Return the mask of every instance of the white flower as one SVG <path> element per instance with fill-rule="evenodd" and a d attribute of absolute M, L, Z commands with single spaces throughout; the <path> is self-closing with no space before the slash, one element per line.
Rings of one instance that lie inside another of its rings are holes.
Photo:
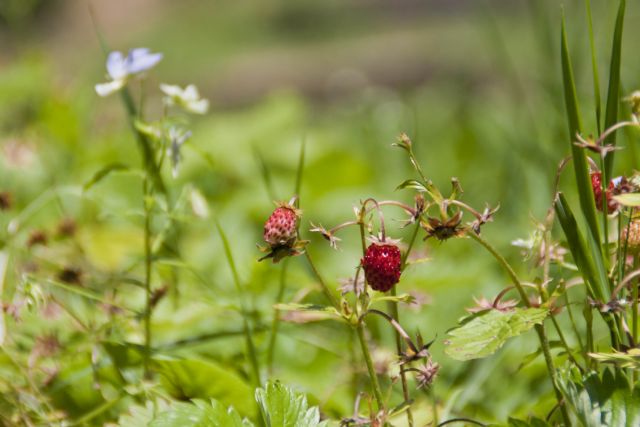
<path fill-rule="evenodd" d="M 129 51 L 126 57 L 120 52 L 116 51 L 112 52 L 108 55 L 106 65 L 108 75 L 111 80 L 105 83 L 96 84 L 95 89 L 98 95 L 103 97 L 111 94 L 119 90 L 124 87 L 130 77 L 148 70 L 154 67 L 164 56 L 160 53 L 151 53 L 149 49 L 145 48 L 137 48 Z"/>
<path fill-rule="evenodd" d="M 176 85 L 160 84 L 160 90 L 166 95 L 165 100 L 168 106 L 178 105 L 188 112 L 196 114 L 205 114 L 209 108 L 209 101 L 200 97 L 198 90 L 195 85 L 188 85 L 183 89 L 179 86 Z"/>

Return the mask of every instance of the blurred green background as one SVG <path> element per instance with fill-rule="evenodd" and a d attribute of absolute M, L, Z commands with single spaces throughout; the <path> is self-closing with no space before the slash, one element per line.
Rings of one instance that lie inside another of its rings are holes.
<path fill-rule="evenodd" d="M 0 214 L 2 227 L 40 196 L 43 201 L 25 221 L 14 241 L 15 252 L 3 298 L 11 301 L 23 269 L 43 258 L 51 270 L 73 263 L 87 270 L 86 286 L 101 292 L 114 289 L 114 277 L 142 253 L 139 179 L 125 174 L 114 175 L 82 195 L 78 188 L 107 163 L 139 164 L 138 153 L 117 97 L 99 99 L 92 87 L 104 79 L 104 59 L 89 12 L 89 4 L 112 50 L 147 47 L 166 55 L 146 83 L 146 116 L 158 117 L 160 106 L 158 83 L 196 84 L 213 106 L 207 115 L 196 119 L 178 179 L 165 172 L 172 189 L 191 182 L 204 195 L 229 236 L 242 278 L 250 289 L 257 325 L 256 340 L 263 350 L 269 336 L 259 329 L 269 326 L 281 267 L 257 262 L 263 223 L 273 207 L 271 199 L 288 200 L 292 194 L 300 142 L 307 141 L 307 158 L 301 194 L 304 234 L 312 221 L 329 227 L 352 218 L 352 207 L 367 197 L 413 201 L 411 192 L 393 190 L 413 173 L 404 153 L 389 146 L 402 131 L 410 134 L 426 174 L 440 187 L 448 190 L 450 177 L 458 177 L 465 191 L 465 201 L 479 209 L 486 203 L 502 207 L 483 233 L 517 264 L 525 278 L 530 267 L 509 243 L 516 238 L 526 238 L 549 207 L 555 170 L 568 149 L 559 64 L 559 29 L 563 3 L 583 111 L 593 111 L 586 17 L 582 1 L 530 0 L 395 0 L 259 1 L 59 0 L 1 0 L 0 15 L 0 190 L 13 193 L 14 207 Z M 473 303 L 472 297 L 491 296 L 508 283 L 498 266 L 470 240 L 420 243 L 431 261 L 411 267 L 404 275 L 398 291 L 425 293 L 427 305 L 400 313 L 408 331 L 420 330 L 426 339 L 437 338 L 431 350 L 442 369 L 433 391 L 443 407 L 485 421 L 503 420 L 507 415 L 527 415 L 539 395 L 548 395 L 550 388 L 541 359 L 518 371 L 521 362 L 535 347 L 526 336 L 514 340 L 495 356 L 469 364 L 450 360 L 442 353 L 445 334 Z M 163 299 L 154 318 L 156 345 L 170 353 L 215 360 L 246 374 L 240 325 L 237 296 L 211 219 L 201 219 L 183 226 L 181 248 L 185 263 L 195 270 L 180 273 L 180 299 Z M 276 352 L 275 377 L 311 395 L 327 414 L 335 417 L 351 413 L 354 384 L 349 380 L 351 338 L 343 328 L 329 323 L 283 325 Z M 44 323 L 36 313 L 18 323 L 6 319 L 23 352 L 29 352 L 37 336 L 56 330 L 64 347 L 57 363 L 69 367 L 92 347 L 80 339 L 66 315 Z M 332 285 L 351 275 L 360 258 L 357 233 L 347 232 L 337 253 L 315 235 L 309 249 Z M 622 80 L 626 93 L 638 87 L 640 57 L 635 50 L 640 12 L 638 4 L 629 1 L 624 40 Z M 62 217 L 75 217 L 79 228 L 73 243 L 52 243 L 33 254 L 23 249 L 31 229 L 53 229 Z M 608 62 L 616 2 L 593 1 L 596 45 L 602 70 Z M 285 302 L 313 282 L 302 259 L 290 261 Z M 69 296 L 81 317 L 99 322 L 91 303 Z M 271 191 L 264 185 L 255 151 L 263 155 L 273 178 Z M 637 164 L 633 145 L 617 156 L 620 170 Z M 392 210 L 387 212 L 389 235 L 408 238 L 392 219 L 405 219 Z M 373 332 L 392 349 L 392 332 L 374 322 Z M 143 295 L 125 289 L 122 304 L 143 305 Z M 122 328 L 122 339 L 141 343 L 139 332 L 129 324 Z M 176 341 L 219 332 L 232 334 L 175 346 Z M 594 117 L 584 114 L 588 129 L 593 129 Z M 572 187 L 572 175 L 567 173 L 562 185 Z M 78 402 L 78 413 L 88 410 Z"/>

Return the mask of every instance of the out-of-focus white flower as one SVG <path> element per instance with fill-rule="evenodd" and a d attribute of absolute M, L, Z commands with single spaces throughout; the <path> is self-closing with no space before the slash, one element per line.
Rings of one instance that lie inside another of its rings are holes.
<path fill-rule="evenodd" d="M 124 87 L 130 77 L 148 70 L 155 66 L 164 56 L 160 53 L 151 53 L 149 49 L 145 48 L 137 48 L 129 51 L 126 57 L 121 52 L 117 51 L 112 52 L 108 55 L 106 65 L 108 75 L 111 80 L 105 83 L 100 83 L 95 86 L 95 90 L 99 96 L 107 96 L 119 90 Z"/>
<path fill-rule="evenodd" d="M 168 150 L 168 154 L 170 158 L 172 166 L 172 174 L 175 179 L 178 174 L 178 170 L 180 162 L 182 158 L 181 153 L 181 148 L 184 143 L 191 137 L 191 131 L 187 131 L 173 127 L 169 128 L 169 134 L 170 144 Z"/>
<path fill-rule="evenodd" d="M 188 85 L 183 89 L 179 86 L 176 85 L 160 84 L 161 91 L 166 95 L 165 102 L 170 106 L 177 105 L 189 112 L 197 114 L 205 114 L 209 108 L 209 101 L 200 97 L 198 90 L 195 85 Z"/>

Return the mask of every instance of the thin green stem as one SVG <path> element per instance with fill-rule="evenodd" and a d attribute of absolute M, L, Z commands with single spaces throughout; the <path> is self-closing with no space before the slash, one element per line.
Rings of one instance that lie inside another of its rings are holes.
<path fill-rule="evenodd" d="M 144 212 L 145 216 L 144 221 L 144 244 L 145 266 L 145 276 L 144 280 L 145 298 L 144 325 L 145 340 L 144 343 L 144 357 L 143 361 L 144 371 L 144 376 L 147 380 L 151 377 L 150 364 L 151 356 L 152 334 L 151 320 L 152 312 L 152 292 L 151 288 L 152 284 L 152 260 L 151 237 L 151 217 L 150 202 L 151 192 L 146 177 L 143 181 L 143 196 Z"/>
<path fill-rule="evenodd" d="M 563 398 L 556 379 L 556 373 L 548 342 L 543 324 L 538 324 L 534 326 L 539 339 L 547 368 L 562 415 L 564 421 L 566 426 L 570 426 L 571 424 L 569 416 L 566 407 L 563 403 Z M 532 306 L 524 290 L 524 286 L 507 260 L 490 244 L 480 236 L 472 231 L 467 234 L 483 246 L 487 251 L 491 253 L 508 274 L 521 297 L 523 303 L 528 307 Z"/>
<path fill-rule="evenodd" d="M 361 321 L 356 328 L 356 331 L 358 336 L 370 379 L 374 395 L 378 406 L 378 410 L 384 410 L 384 402 L 381 391 L 380 387 L 374 367 L 371 355 L 369 350 L 364 332 L 364 325 Z"/>
<path fill-rule="evenodd" d="M 276 309 L 275 308 L 272 323 L 271 332 L 267 355 L 267 364 L 269 375 L 273 376 L 273 364 L 276 341 L 280 322 L 280 310 Z M 281 268 L 279 286 L 278 292 L 276 298 L 276 303 L 282 302 L 286 285 L 287 269 L 289 260 L 288 258 L 284 260 Z"/>
<path fill-rule="evenodd" d="M 415 226 L 406 251 L 402 257 L 401 268 L 403 272 L 405 268 L 407 260 L 415 242 L 420 226 L 419 220 Z M 400 365 L 400 375 L 404 401 L 408 403 L 410 399 L 406 375 L 406 370 L 404 365 Z M 399 322 L 399 318 L 398 301 L 393 301 L 388 304 L 392 318 Z M 402 352 L 402 339 L 398 331 L 394 329 L 397 354 L 398 352 L 399 356 Z M 414 425 L 413 415 L 410 407 L 408 407 L 406 413 L 409 427 Z M 397 293 L 395 285 L 391 290 L 391 295 L 396 297 Z"/>
<path fill-rule="evenodd" d="M 606 256 L 605 259 L 608 259 L 609 251 L 609 243 L 608 220 L 608 197 L 606 197 L 607 185 L 605 178 L 604 168 L 605 166 L 604 157 L 600 156 L 602 174 L 601 182 L 602 206 L 599 207 L 602 209 L 602 214 L 604 241 L 604 252 Z M 612 289 L 613 283 L 610 282 L 610 290 Z"/>
<path fill-rule="evenodd" d="M 333 306 L 339 311 L 341 310 L 340 304 L 336 296 L 332 293 L 327 284 L 320 274 L 313 261 L 308 251 L 305 251 L 305 256 L 310 267 L 314 275 L 318 281 L 323 291 Z"/>
<path fill-rule="evenodd" d="M 581 352 L 587 364 L 590 358 L 587 357 L 587 354 L 581 338 L 575 321 L 569 300 L 567 291 L 565 289 L 564 295 L 565 301 L 565 305 L 575 337 L 576 337 Z"/>
<path fill-rule="evenodd" d="M 466 234 L 479 243 L 489 252 L 490 252 L 499 263 L 506 271 L 520 296 L 524 305 L 531 308 L 531 303 L 524 289 L 524 287 L 511 266 L 508 262 L 502 255 L 498 253 L 496 249 L 479 235 L 472 231 Z"/>
<path fill-rule="evenodd" d="M 409 402 L 410 400 L 405 367 L 404 365 L 400 365 L 400 375 L 404 401 Z M 399 318 L 398 301 L 393 301 L 388 304 L 392 318 L 399 322 Z M 395 335 L 396 350 L 399 356 L 402 352 L 402 340 L 398 331 L 394 329 Z M 408 424 L 410 427 L 414 426 L 413 415 L 410 407 L 408 407 L 406 412 Z M 396 296 L 397 294 L 395 285 L 391 290 L 391 295 Z"/>
<path fill-rule="evenodd" d="M 378 406 L 378 410 L 384 410 L 384 401 L 382 397 L 382 394 L 366 339 L 364 332 L 364 321 L 361 319 L 356 327 L 357 334 L 365 361 L 366 362 L 371 384 Z M 317 269 L 311 257 L 308 252 L 305 252 L 307 260 L 314 274 L 331 303 L 338 311 L 341 311 L 340 303 L 330 290 Z"/>
<path fill-rule="evenodd" d="M 217 218 L 215 224 L 221 238 L 228 263 L 231 270 L 235 287 L 240 299 L 241 311 L 243 322 L 243 330 L 245 337 L 247 351 L 253 372 L 254 379 L 256 387 L 262 387 L 260 369 L 257 355 L 257 351 L 253 340 L 251 326 L 248 319 L 248 313 L 244 296 L 244 292 L 236 266 L 228 239 Z"/>
<path fill-rule="evenodd" d="M 632 289 L 632 335 L 633 341 L 632 345 L 637 345 L 638 343 L 638 288 L 639 284 L 636 280 L 631 283 Z M 634 270 L 637 270 L 640 264 L 640 260 L 638 254 L 634 258 Z"/>

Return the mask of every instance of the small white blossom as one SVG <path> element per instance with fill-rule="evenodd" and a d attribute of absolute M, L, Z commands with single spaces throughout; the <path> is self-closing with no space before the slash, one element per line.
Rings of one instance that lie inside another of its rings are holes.
<path fill-rule="evenodd" d="M 129 51 L 126 57 L 121 52 L 117 51 L 112 52 L 108 55 L 106 65 L 107 71 L 110 81 L 98 84 L 95 87 L 97 94 L 102 97 L 107 96 L 119 90 L 125 86 L 130 77 L 148 70 L 154 67 L 164 56 L 160 53 L 151 53 L 149 49 L 145 48 L 137 48 Z"/>
<path fill-rule="evenodd" d="M 195 85 L 188 85 L 183 89 L 179 86 L 176 85 L 160 84 L 160 90 L 166 95 L 165 100 L 168 106 L 178 105 L 188 112 L 196 114 L 205 114 L 209 108 L 209 101 L 200 97 L 198 90 Z"/>

